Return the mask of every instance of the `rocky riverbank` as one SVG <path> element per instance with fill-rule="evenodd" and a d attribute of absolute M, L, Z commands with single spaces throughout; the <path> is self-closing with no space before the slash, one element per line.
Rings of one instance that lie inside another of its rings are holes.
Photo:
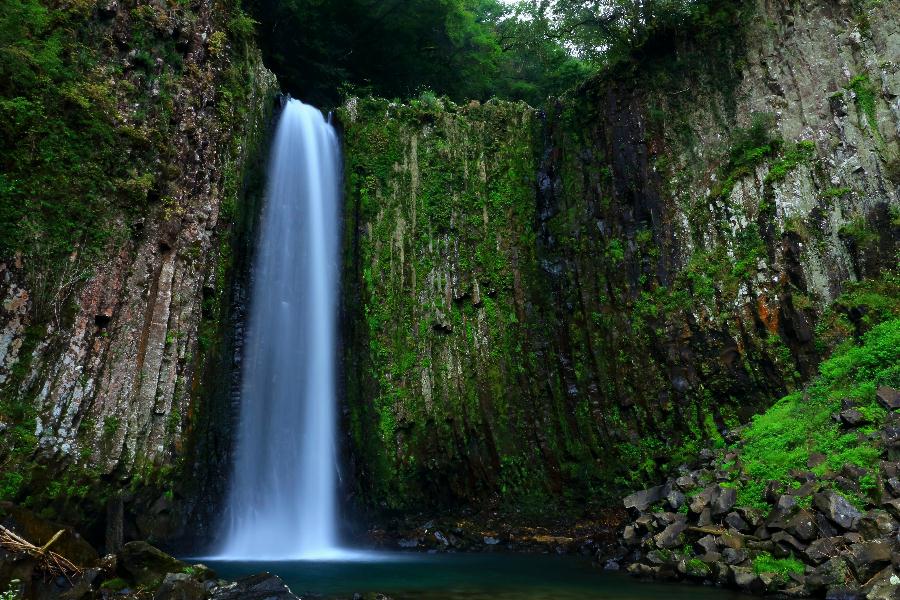
<path fill-rule="evenodd" d="M 871 444 L 881 452 L 874 473 L 850 461 L 837 468 L 824 468 L 830 458 L 821 452 L 809 452 L 806 469 L 792 469 L 789 480 L 765 481 L 761 502 L 752 507 L 742 503 L 750 483 L 743 460 L 748 436 L 746 431 L 731 432 L 723 449 L 702 451 L 699 465 L 692 469 L 685 467 L 661 485 L 633 493 L 623 500 L 633 518 L 620 530 L 619 545 L 607 563 L 608 568 L 626 567 L 633 575 L 660 580 L 685 580 L 737 588 L 758 594 L 854 600 L 859 599 L 876 600 L 900 598 L 900 434 L 900 391 L 883 385 L 874 392 L 879 404 L 888 414 L 873 431 L 870 412 L 847 398 L 831 416 L 841 434 L 860 436 L 859 449 Z"/>
<path fill-rule="evenodd" d="M 595 555 L 602 552 L 615 542 L 617 529 L 628 516 L 623 510 L 612 509 L 592 518 L 566 519 L 539 524 L 523 522 L 498 513 L 433 517 L 408 517 L 384 523 L 369 530 L 362 539 L 366 544 L 388 551 L 450 552 L 482 552 L 501 551 L 508 552 Z"/>

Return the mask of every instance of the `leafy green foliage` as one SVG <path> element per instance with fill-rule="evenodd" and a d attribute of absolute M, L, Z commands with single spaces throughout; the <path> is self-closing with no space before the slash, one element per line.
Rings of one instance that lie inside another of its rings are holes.
<path fill-rule="evenodd" d="M 837 350 L 832 357 L 821 365 L 819 377 L 803 390 L 784 397 L 763 414 L 757 416 L 742 434 L 743 446 L 740 460 L 751 481 L 739 490 L 739 503 L 764 509 L 768 507 L 763 498 L 763 490 L 769 479 L 790 483 L 790 470 L 806 469 L 810 453 L 817 452 L 825 455 L 826 461 L 812 470 L 820 475 L 829 470 L 837 470 L 847 463 L 870 469 L 876 466 L 882 451 L 868 438 L 861 440 L 855 431 L 844 431 L 830 416 L 840 409 L 842 400 L 851 399 L 872 424 L 861 429 L 862 434 L 871 433 L 884 420 L 885 412 L 876 401 L 875 392 L 879 384 L 900 387 L 900 319 L 892 319 L 876 326 L 863 336 L 862 345 L 857 346 L 849 342 Z"/>
<path fill-rule="evenodd" d="M 413 97 L 426 88 L 459 101 L 469 99 L 485 100 L 494 95 L 539 102 L 551 91 L 559 91 L 584 78 L 586 70 L 556 42 L 542 40 L 539 46 L 524 43 L 520 22 L 507 17 L 506 7 L 496 0 L 353 0 L 326 2 L 315 0 L 251 0 L 246 4 L 259 23 L 259 41 L 270 67 L 276 71 L 288 91 L 322 106 L 339 103 L 341 89 L 363 95 L 371 93 L 387 97 Z"/>

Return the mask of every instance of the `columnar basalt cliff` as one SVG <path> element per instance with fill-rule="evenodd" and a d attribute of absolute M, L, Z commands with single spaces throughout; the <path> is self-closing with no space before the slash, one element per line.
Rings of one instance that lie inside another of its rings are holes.
<path fill-rule="evenodd" d="M 405 106 L 353 99 L 340 111 L 347 157 L 345 356 L 348 441 L 359 504 L 378 510 L 500 506 L 508 510 L 545 513 L 550 504 L 580 510 L 679 464 L 809 378 L 833 343 L 863 330 L 891 298 L 878 294 L 884 274 L 896 267 L 898 238 L 900 17 L 894 4 L 778 3 L 722 4 L 716 31 L 680 31 L 561 98 L 543 114 L 520 105 L 496 102 L 458 107 L 426 96 Z"/>
<path fill-rule="evenodd" d="M 37 237 L 4 238 L 4 259 L 0 267 L 0 386 L 1 465 L 0 496 L 41 510 L 44 516 L 76 523 L 96 541 L 114 548 L 126 537 L 173 539 L 182 534 L 184 519 L 196 497 L 185 505 L 179 480 L 194 469 L 220 477 L 227 462 L 227 430 L 220 436 L 210 428 L 228 425 L 227 369 L 220 326 L 229 311 L 231 266 L 242 261 L 241 238 L 252 219 L 259 186 L 251 176 L 264 150 L 277 84 L 252 45 L 250 21 L 237 8 L 217 2 L 155 3 L 112 1 L 99 6 L 87 1 L 65 9 L 46 9 L 38 2 L 9 17 L 49 40 L 45 52 L 61 52 L 48 81 L 62 88 L 33 94 L 48 113 L 45 123 L 84 136 L 82 155 L 64 157 L 84 172 L 71 173 L 71 194 L 82 194 L 80 211 L 54 213 L 39 204 L 57 188 L 32 189 L 13 227 L 40 229 Z M 15 163 L 10 193 L 54 172 L 36 160 L 31 165 Z M 51 154 L 58 139 L 31 131 L 35 143 Z M 64 94 L 59 115 L 50 114 L 54 94 Z M 219 406 L 210 405 L 217 388 Z"/>

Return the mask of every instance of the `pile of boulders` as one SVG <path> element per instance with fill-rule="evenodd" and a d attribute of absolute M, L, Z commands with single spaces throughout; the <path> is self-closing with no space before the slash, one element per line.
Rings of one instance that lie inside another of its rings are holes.
<path fill-rule="evenodd" d="M 741 472 L 739 435 L 731 434 L 732 450 L 702 450 L 698 469 L 683 467 L 662 485 L 636 492 L 623 499 L 631 517 L 620 531 L 618 546 L 604 559 L 608 569 L 625 568 L 636 576 L 661 580 L 685 580 L 731 587 L 758 594 L 779 594 L 792 597 L 821 596 L 836 600 L 900 598 L 900 462 L 896 462 L 900 421 L 893 411 L 879 437 L 885 451 L 878 469 L 878 501 L 869 500 L 861 507 L 859 480 L 867 472 L 851 464 L 820 477 L 809 471 L 793 471 L 793 483 L 767 482 L 763 509 L 738 505 L 737 489 L 748 481 Z M 850 405 L 833 416 L 849 429 L 856 426 Z M 807 466 L 811 469 L 825 459 L 813 453 Z M 881 388 L 879 396 L 897 392 Z M 849 502 L 847 495 L 856 498 L 856 504 Z"/>

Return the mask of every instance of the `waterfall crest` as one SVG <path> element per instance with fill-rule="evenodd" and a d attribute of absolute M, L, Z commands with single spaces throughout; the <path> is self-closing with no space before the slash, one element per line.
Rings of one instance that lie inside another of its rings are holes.
<path fill-rule="evenodd" d="M 281 115 L 272 150 L 267 191 L 254 265 L 251 303 L 242 369 L 241 410 L 230 491 L 227 499 L 220 559 L 322 559 L 337 552 L 336 517 L 336 469 L 334 456 L 336 324 L 338 284 L 338 206 L 340 199 L 341 170 L 339 144 L 334 130 L 317 108 L 289 99 Z"/>

